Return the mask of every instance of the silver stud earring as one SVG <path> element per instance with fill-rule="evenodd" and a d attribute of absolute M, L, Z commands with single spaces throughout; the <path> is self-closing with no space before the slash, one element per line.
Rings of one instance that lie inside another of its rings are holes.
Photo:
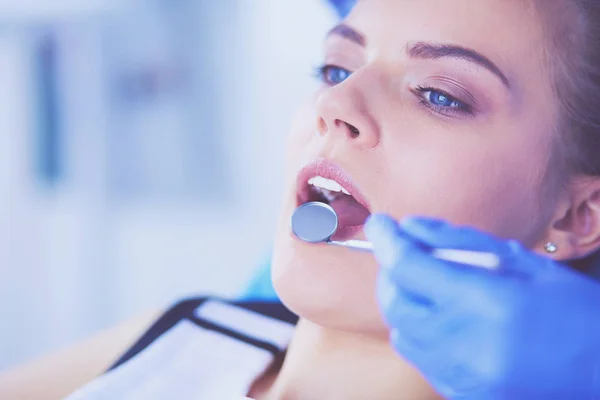
<path fill-rule="evenodd" d="M 551 242 L 549 242 L 545 244 L 544 247 L 546 251 L 547 252 L 551 254 L 556 253 L 556 252 L 558 249 L 557 245 Z"/>

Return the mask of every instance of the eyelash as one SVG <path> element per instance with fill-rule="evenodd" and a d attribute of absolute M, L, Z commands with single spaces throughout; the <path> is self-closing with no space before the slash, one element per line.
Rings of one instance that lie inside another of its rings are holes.
<path fill-rule="evenodd" d="M 419 98 L 419 103 L 435 112 L 443 115 L 464 114 L 472 116 L 474 114 L 474 110 L 472 106 L 459 100 L 455 97 L 442 90 L 428 86 L 417 86 L 414 90 Z M 435 93 L 444 96 L 452 103 L 456 102 L 458 106 L 441 106 L 434 104 L 428 99 L 426 95 L 428 93 Z"/>
<path fill-rule="evenodd" d="M 418 86 L 414 89 L 414 93 L 419 99 L 419 103 L 436 113 L 441 115 L 450 116 L 458 115 L 460 114 L 472 116 L 475 114 L 473 107 L 466 103 L 459 100 L 455 97 L 442 90 L 429 86 Z M 349 77 L 352 73 L 344 68 L 333 64 L 325 64 L 315 68 L 313 75 L 318 80 L 329 87 L 334 86 L 342 82 L 331 82 L 327 75 L 332 69 L 336 69 L 347 72 Z M 427 92 L 444 96 L 452 103 L 456 102 L 458 106 L 442 106 L 434 104 L 428 99 Z"/>

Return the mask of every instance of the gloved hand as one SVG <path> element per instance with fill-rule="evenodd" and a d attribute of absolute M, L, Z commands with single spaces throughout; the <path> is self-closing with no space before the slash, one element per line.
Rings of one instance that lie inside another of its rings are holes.
<path fill-rule="evenodd" d="M 384 215 L 373 215 L 367 223 L 366 233 L 374 245 L 374 253 L 381 267 L 377 283 L 378 301 L 391 333 L 391 342 L 396 351 L 415 366 L 441 395 L 449 399 L 509 399 L 513 400 L 558 399 L 600 399 L 600 285 L 595 281 L 552 260 L 529 251 L 514 241 L 503 241 L 469 228 L 458 227 L 436 220 L 421 218 L 408 219 L 399 224 Z M 500 269 L 494 271 L 438 260 L 429 253 L 432 248 L 451 248 L 493 252 L 501 259 Z"/>

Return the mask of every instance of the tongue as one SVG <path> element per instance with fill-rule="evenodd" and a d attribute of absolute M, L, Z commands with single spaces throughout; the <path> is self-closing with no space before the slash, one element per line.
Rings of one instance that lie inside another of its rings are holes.
<path fill-rule="evenodd" d="M 338 216 L 338 228 L 346 228 L 354 226 L 362 226 L 370 214 L 367 208 L 366 208 L 359 203 L 351 196 L 344 195 L 337 198 L 330 202 L 329 205 L 334 209 Z"/>

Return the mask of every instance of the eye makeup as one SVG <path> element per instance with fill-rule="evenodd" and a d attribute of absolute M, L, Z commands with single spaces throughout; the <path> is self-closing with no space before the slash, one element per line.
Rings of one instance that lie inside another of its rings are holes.
<path fill-rule="evenodd" d="M 419 98 L 419 102 L 424 106 L 432 110 L 433 112 L 448 116 L 474 115 L 474 110 L 471 105 L 458 99 L 442 90 L 431 86 L 418 86 L 412 91 Z"/>

